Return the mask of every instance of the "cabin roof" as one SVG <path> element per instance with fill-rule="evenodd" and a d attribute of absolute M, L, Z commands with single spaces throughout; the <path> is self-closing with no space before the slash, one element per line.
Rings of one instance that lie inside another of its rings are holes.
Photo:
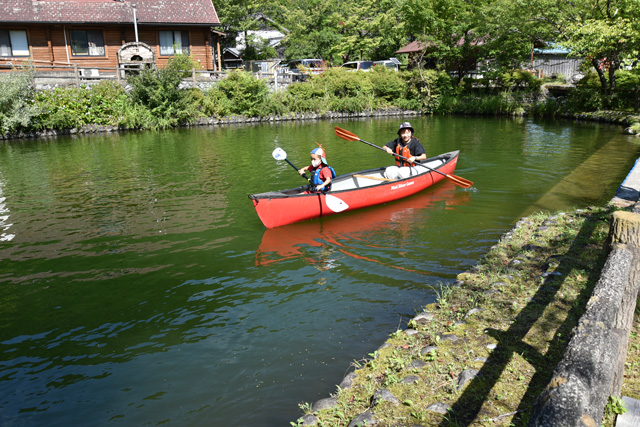
<path fill-rule="evenodd" d="M 426 48 L 427 44 L 423 42 L 417 41 L 413 41 L 408 44 L 395 52 L 397 54 L 420 52 Z"/>
<path fill-rule="evenodd" d="M 213 26 L 221 25 L 212 0 L 136 0 L 132 1 L 116 0 L 0 0 L 0 23 L 28 23 L 111 24 L 131 23 L 133 19 L 132 3 L 136 5 L 136 14 L 139 25 L 158 24 L 170 25 Z"/>

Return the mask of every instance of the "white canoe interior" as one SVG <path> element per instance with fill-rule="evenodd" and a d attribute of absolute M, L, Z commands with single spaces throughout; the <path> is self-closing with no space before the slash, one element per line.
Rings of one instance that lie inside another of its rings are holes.
<path fill-rule="evenodd" d="M 339 176 L 333 180 L 331 192 L 360 188 L 378 185 L 387 182 L 391 182 L 396 181 L 385 178 L 384 174 L 385 168 L 378 168 L 380 169 L 375 169 Z M 444 164 L 446 159 L 437 158 L 426 163 L 418 164 L 415 168 L 418 172 L 418 174 L 422 174 L 426 172 L 430 172 L 429 168 L 436 169 Z M 421 166 L 422 165 L 428 166 L 428 168 Z"/>

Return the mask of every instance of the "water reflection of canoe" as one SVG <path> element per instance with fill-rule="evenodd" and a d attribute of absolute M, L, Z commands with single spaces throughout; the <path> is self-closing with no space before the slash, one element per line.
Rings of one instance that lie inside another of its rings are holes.
<path fill-rule="evenodd" d="M 385 168 L 372 169 L 338 176 L 333 180 L 331 192 L 327 194 L 319 193 L 305 194 L 306 186 L 285 190 L 250 195 L 258 216 L 267 228 L 271 228 L 306 220 L 376 205 L 404 198 L 419 192 L 444 179 L 444 174 L 452 174 L 455 170 L 459 151 L 454 151 L 430 158 L 422 163 L 430 168 L 416 167 L 424 172 L 402 180 L 386 180 L 383 175 Z M 442 173 L 433 172 L 437 170 Z"/>
<path fill-rule="evenodd" d="M 316 221 L 292 224 L 274 229 L 268 229 L 264 231 L 261 243 L 256 252 L 256 265 L 265 265 L 302 256 L 306 247 L 322 247 L 329 244 L 346 254 L 358 258 L 343 242 L 358 241 L 360 245 L 381 230 L 391 230 L 395 233 L 403 234 L 403 226 L 411 227 L 412 223 L 422 221 L 422 215 L 428 214 L 424 210 L 436 205 L 448 209 L 455 205 L 467 204 L 471 193 L 463 191 L 456 191 L 456 186 L 447 180 L 424 193 L 370 209 L 366 209 L 337 217 Z M 407 229 L 407 234 L 416 230 Z"/>

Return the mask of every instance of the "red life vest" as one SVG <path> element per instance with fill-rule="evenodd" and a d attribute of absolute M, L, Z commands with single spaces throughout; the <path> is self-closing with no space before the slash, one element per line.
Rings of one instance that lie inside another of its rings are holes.
<path fill-rule="evenodd" d="M 408 144 L 404 146 L 401 145 L 403 144 L 398 143 L 395 148 L 395 153 L 406 158 L 408 158 L 412 157 L 411 153 L 409 149 Z M 400 158 L 396 157 L 396 165 L 400 167 L 407 166 L 415 166 L 415 163 L 411 163 L 407 162 Z"/>

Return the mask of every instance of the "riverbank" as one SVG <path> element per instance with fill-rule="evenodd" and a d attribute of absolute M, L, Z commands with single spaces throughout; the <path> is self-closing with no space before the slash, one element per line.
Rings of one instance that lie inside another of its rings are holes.
<path fill-rule="evenodd" d="M 347 375 L 334 395 L 313 404 L 301 404 L 306 414 L 296 425 L 354 426 L 361 421 L 385 425 L 526 425 L 535 401 L 546 386 L 555 367 L 562 358 L 572 331 L 585 309 L 606 257 L 605 244 L 613 207 L 592 207 L 571 212 L 541 213 L 520 220 L 514 229 L 505 235 L 473 269 L 459 275 L 455 285 L 438 289 L 439 302 L 427 306 L 401 330 L 395 333 L 366 360 L 354 362 L 354 371 Z M 622 394 L 640 400 L 640 312 L 637 308 L 629 346 Z M 613 425 L 613 414 L 605 417 L 604 426 Z"/>
<path fill-rule="evenodd" d="M 235 116 L 199 118 L 190 124 L 186 124 L 180 127 L 205 126 L 223 126 L 247 124 L 266 124 L 295 121 L 316 120 L 328 120 L 362 118 L 389 117 L 397 116 L 402 117 L 419 116 L 420 112 L 413 110 L 404 110 L 392 108 L 382 109 L 356 113 L 342 112 L 310 113 L 294 113 L 286 115 L 274 115 L 263 117 L 250 117 L 234 115 Z M 80 135 L 134 131 L 138 131 L 142 129 L 91 124 L 79 127 L 60 130 L 53 129 L 0 135 L 0 140 L 23 139 L 30 138 L 53 137 L 67 135 Z"/>

